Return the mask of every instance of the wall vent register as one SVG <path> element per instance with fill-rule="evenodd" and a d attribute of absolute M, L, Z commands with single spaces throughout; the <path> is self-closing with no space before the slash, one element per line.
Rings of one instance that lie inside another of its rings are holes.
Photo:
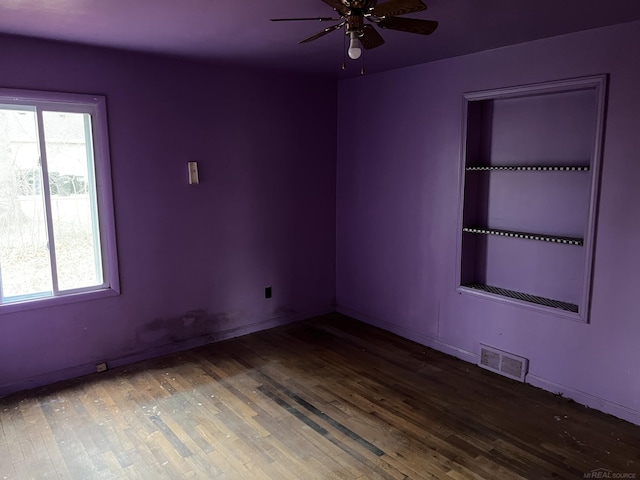
<path fill-rule="evenodd" d="M 479 366 L 499 374 L 519 381 L 524 382 L 528 369 L 528 359 L 485 345 L 481 344 L 480 349 Z"/>

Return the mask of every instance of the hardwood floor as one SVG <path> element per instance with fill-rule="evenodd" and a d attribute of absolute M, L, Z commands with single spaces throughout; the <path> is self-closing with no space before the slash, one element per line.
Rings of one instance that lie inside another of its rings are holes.
<path fill-rule="evenodd" d="M 197 479 L 510 479 L 583 478 L 599 468 L 591 478 L 640 478 L 640 427 L 600 413 L 538 389 L 512 381 L 340 315 L 334 314 L 107 372 L 0 399 L 0 479 Z"/>

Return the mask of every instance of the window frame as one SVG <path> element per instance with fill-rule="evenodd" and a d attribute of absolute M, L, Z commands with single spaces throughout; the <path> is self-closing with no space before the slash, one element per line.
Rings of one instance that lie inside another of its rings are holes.
<path fill-rule="evenodd" d="M 105 96 L 43 91 L 21 90 L 0 88 L 0 104 L 35 106 L 38 120 L 37 128 L 42 133 L 42 111 L 51 111 L 89 114 L 91 118 L 91 129 L 93 145 L 93 163 L 95 178 L 95 199 L 99 226 L 98 231 L 100 240 L 103 284 L 58 292 L 54 290 L 50 296 L 27 296 L 22 300 L 4 304 L 0 302 L 0 315 L 8 313 L 102 298 L 120 294 L 120 287 L 117 254 L 112 184 L 106 100 Z M 48 176 L 46 161 L 42 161 L 43 174 Z M 48 186 L 44 184 L 45 197 L 50 197 Z M 52 265 L 52 275 L 55 275 L 55 267 Z M 46 222 L 52 221 L 47 213 Z"/>

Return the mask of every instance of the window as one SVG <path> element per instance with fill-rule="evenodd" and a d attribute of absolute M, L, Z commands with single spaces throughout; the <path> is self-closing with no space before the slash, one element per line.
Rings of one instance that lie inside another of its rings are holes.
<path fill-rule="evenodd" d="M 105 101 L 104 97 L 0 89 L 0 311 L 23 309 L 31 305 L 41 306 L 118 293 L 117 270 Z"/>

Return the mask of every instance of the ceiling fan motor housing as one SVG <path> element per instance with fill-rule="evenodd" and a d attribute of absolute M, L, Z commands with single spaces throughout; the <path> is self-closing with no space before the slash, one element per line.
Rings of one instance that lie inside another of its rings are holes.
<path fill-rule="evenodd" d="M 348 34 L 352 32 L 359 32 L 361 35 L 364 25 L 364 15 L 355 15 L 351 14 L 346 17 L 347 20 L 346 25 L 346 33 Z"/>

